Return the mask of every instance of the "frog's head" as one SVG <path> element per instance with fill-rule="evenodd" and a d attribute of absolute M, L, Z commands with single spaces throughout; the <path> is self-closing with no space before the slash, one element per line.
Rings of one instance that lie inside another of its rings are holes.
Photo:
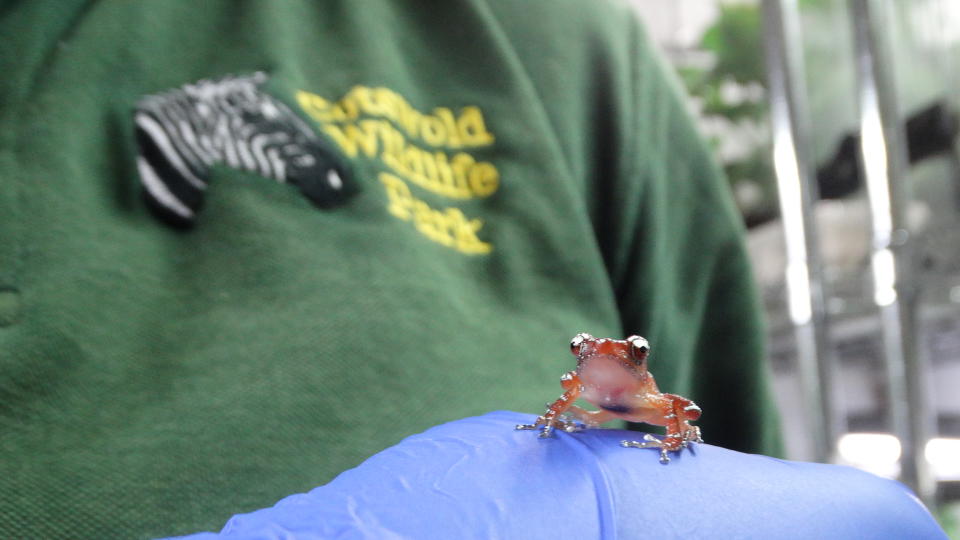
<path fill-rule="evenodd" d="M 603 338 L 599 339 L 585 333 L 580 333 L 571 340 L 571 351 L 577 358 L 577 373 L 583 385 L 583 398 L 607 410 L 618 412 L 623 412 L 629 408 L 629 402 L 638 385 L 648 380 L 647 361 L 650 349 L 647 339 L 634 335 L 622 340 Z"/>
<path fill-rule="evenodd" d="M 596 338 L 587 333 L 579 333 L 572 339 L 570 345 L 572 354 L 578 358 L 578 367 L 594 359 L 601 357 L 621 364 L 625 369 L 646 371 L 647 361 L 650 350 L 649 342 L 641 336 L 633 335 L 622 340 L 606 338 Z"/>

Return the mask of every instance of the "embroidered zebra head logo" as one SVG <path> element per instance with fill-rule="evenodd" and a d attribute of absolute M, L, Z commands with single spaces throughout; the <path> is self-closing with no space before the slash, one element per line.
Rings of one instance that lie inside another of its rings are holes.
<path fill-rule="evenodd" d="M 326 209 L 341 204 L 357 190 L 343 162 L 331 148 L 313 132 L 309 126 L 283 103 L 260 90 L 267 76 L 259 72 L 248 76 L 231 76 L 216 80 L 204 80 L 162 93 L 145 97 L 138 104 L 134 115 L 137 141 L 140 149 L 137 166 L 148 201 L 166 220 L 178 225 L 192 225 L 202 207 L 209 180 L 211 167 L 218 165 L 251 172 L 277 181 L 294 185 L 316 206 Z"/>

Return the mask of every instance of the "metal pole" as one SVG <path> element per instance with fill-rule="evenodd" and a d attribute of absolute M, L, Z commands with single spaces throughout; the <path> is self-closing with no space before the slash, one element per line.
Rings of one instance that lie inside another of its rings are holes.
<path fill-rule="evenodd" d="M 843 421 L 833 402 L 834 362 L 828 335 L 828 323 L 824 300 L 822 271 L 811 206 L 817 197 L 811 173 L 808 115 L 798 13 L 796 0 L 763 0 L 764 36 L 774 153 L 773 157 L 787 254 L 786 280 L 789 310 L 797 345 L 799 370 L 813 441 L 813 455 L 815 460 L 823 462 L 833 461 L 835 446 Z"/>
<path fill-rule="evenodd" d="M 925 367 L 917 350 L 916 335 L 916 311 L 917 293 L 910 253 L 912 249 L 905 216 L 910 194 L 906 176 L 908 162 L 905 138 L 899 112 L 889 38 L 892 26 L 889 0 L 851 0 L 850 11 L 854 33 L 859 105 L 861 154 L 872 218 L 871 261 L 875 301 L 880 315 L 891 427 L 901 444 L 901 479 L 912 488 L 923 501 L 930 503 L 934 499 L 936 484 L 924 455 L 925 446 L 933 432 L 933 422 L 924 387 Z"/>

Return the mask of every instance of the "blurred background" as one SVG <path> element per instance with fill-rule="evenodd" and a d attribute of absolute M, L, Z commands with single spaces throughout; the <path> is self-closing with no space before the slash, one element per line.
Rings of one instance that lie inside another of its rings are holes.
<path fill-rule="evenodd" d="M 960 0 L 633 0 L 655 41 L 660 45 L 691 96 L 689 105 L 725 169 L 749 233 L 749 244 L 768 317 L 769 353 L 790 459 L 844 463 L 906 482 L 927 502 L 953 537 L 960 538 L 960 168 L 957 137 L 960 96 Z"/>

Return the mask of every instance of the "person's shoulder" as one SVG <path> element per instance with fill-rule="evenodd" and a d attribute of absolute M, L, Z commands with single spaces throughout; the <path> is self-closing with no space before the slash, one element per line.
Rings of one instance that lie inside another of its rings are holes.
<path fill-rule="evenodd" d="M 566 17 L 589 21 L 594 20 L 611 20 L 634 15 L 635 11 L 628 0 L 527 0 L 520 2 L 513 0 L 486 0 L 490 6 L 503 12 L 527 13 L 534 11 L 543 16 L 566 18 Z"/>
<path fill-rule="evenodd" d="M 528 0 L 521 2 L 510 0 L 487 0 L 487 4 L 510 37 L 527 41 L 534 39 L 563 42 L 569 46 L 578 42 L 572 38 L 579 35 L 594 38 L 590 40 L 579 40 L 580 44 L 601 41 L 616 41 L 620 38 L 630 38 L 638 32 L 642 32 L 642 25 L 634 7 L 627 0 Z"/>

